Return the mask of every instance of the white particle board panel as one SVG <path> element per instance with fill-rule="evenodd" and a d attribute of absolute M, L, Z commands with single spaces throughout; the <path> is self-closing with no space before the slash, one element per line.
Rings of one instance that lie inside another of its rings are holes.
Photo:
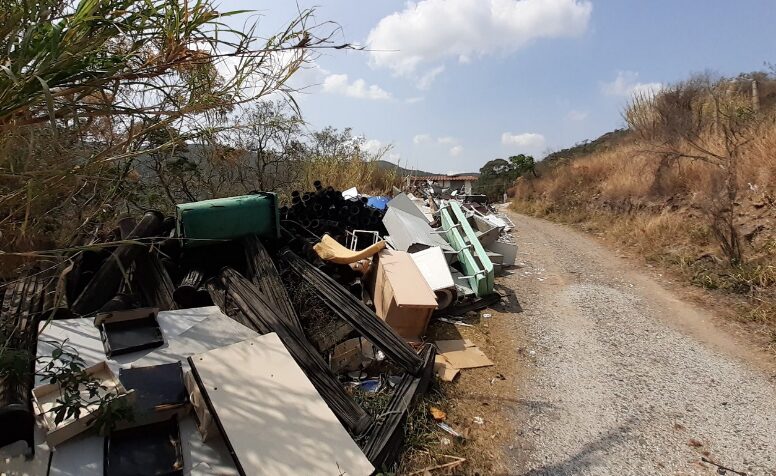
<path fill-rule="evenodd" d="M 455 284 L 451 275 L 448 264 L 440 247 L 431 247 L 424 250 L 412 253 L 410 255 L 433 291 L 449 288 L 454 288 Z"/>
<path fill-rule="evenodd" d="M 216 306 L 159 312 L 157 318 L 165 340 L 164 346 L 116 356 L 110 359 L 106 357 L 99 330 L 91 318 L 79 318 L 60 320 L 53 320 L 48 323 L 42 322 L 40 326 L 37 352 L 37 356 L 44 359 L 36 364 L 38 368 L 42 367 L 45 363 L 45 357 L 50 356 L 58 343 L 67 341 L 67 345 L 75 348 L 88 367 L 102 361 L 107 361 L 110 368 L 116 373 L 122 366 L 126 366 L 142 357 L 169 347 L 175 338 L 210 316 L 219 315 L 227 319 Z M 41 377 L 36 376 L 36 386 L 42 383 Z"/>
<path fill-rule="evenodd" d="M 374 469 L 289 353 L 275 332 L 190 357 L 191 368 L 210 407 L 244 475 L 294 475 L 301 474 L 358 476 L 371 474 Z"/>
<path fill-rule="evenodd" d="M 184 371 L 188 370 L 188 356 L 245 340 L 257 336 L 256 332 L 243 326 L 226 316 L 216 306 L 159 312 L 158 320 L 165 337 L 165 345 L 155 349 L 117 356 L 117 360 L 107 360 L 117 373 L 119 367 L 134 367 L 154 365 L 182 361 Z M 189 415 L 179 421 L 180 426 L 184 463 L 184 473 L 194 475 L 235 475 L 239 474 L 221 437 L 210 438 L 206 443 L 202 441 L 193 418 Z M 85 435 L 59 445 L 53 453 L 49 475 L 54 476 L 103 476 L 103 438 L 95 435 Z M 48 332 L 49 340 L 68 338 L 70 343 L 80 349 L 88 365 L 89 359 L 106 359 L 98 331 L 91 319 L 75 319 L 64 321 L 52 321 L 53 327 Z M 46 472 L 29 471 L 29 474 L 42 475 Z M 45 459 L 48 464 L 48 451 L 44 451 Z"/>

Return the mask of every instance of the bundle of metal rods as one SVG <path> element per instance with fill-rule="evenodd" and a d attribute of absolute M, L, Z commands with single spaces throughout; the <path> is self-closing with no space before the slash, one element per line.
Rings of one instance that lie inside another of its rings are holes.
<path fill-rule="evenodd" d="M 245 237 L 242 241 L 244 247 L 248 271 L 248 276 L 259 288 L 267 298 L 274 309 L 291 323 L 300 335 L 304 334 L 301 324 L 279 274 L 267 250 L 256 235 Z"/>
<path fill-rule="evenodd" d="M 378 471 L 383 470 L 388 471 L 397 459 L 403 443 L 405 426 L 410 408 L 420 396 L 424 394 L 432 380 L 436 352 L 433 346 L 427 345 L 422 353 L 423 363 L 423 371 L 416 377 L 405 373 L 396 388 L 386 408 L 382 415 L 375 415 L 375 421 L 367 434 L 367 439 L 363 449 L 364 453 Z"/>
<path fill-rule="evenodd" d="M 252 283 L 233 269 L 226 268 L 221 271 L 220 279 L 230 300 L 239 308 L 245 318 L 251 323 L 251 327 L 261 334 L 275 332 L 298 364 L 343 425 L 356 435 L 363 433 L 371 425 L 372 418 L 347 395 L 321 356 L 304 335 L 299 335 L 294 326 L 286 317 L 281 315 L 270 305 L 266 296 Z"/>
<path fill-rule="evenodd" d="M 319 236 L 327 233 L 340 242 L 344 243 L 346 231 L 351 231 L 355 229 L 372 231 L 385 232 L 382 223 L 384 211 L 368 206 L 366 197 L 359 197 L 347 199 L 343 197 L 341 192 L 336 190 L 332 187 L 323 187 L 319 180 L 314 183 L 315 190 L 308 192 L 292 191 L 291 204 L 280 208 L 280 220 L 293 222 Z"/>
<path fill-rule="evenodd" d="M 352 294 L 331 278 L 298 256 L 288 249 L 284 249 L 280 253 L 281 257 L 289 264 L 291 270 L 312 286 L 324 303 L 340 318 L 349 324 L 360 334 L 384 352 L 394 363 L 413 375 L 417 374 L 422 368 L 423 362 L 419 355 L 387 324 L 382 320 L 362 301 Z"/>

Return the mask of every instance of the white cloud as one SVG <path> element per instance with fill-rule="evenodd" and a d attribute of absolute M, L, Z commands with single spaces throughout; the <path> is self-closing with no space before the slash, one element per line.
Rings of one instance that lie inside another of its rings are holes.
<path fill-rule="evenodd" d="M 612 96 L 623 96 L 630 97 L 636 94 L 653 94 L 663 88 L 662 84 L 658 82 L 651 82 L 647 83 L 639 82 L 639 73 L 631 71 L 619 71 L 616 78 L 610 82 L 605 82 L 601 84 L 601 89 L 604 94 Z"/>
<path fill-rule="evenodd" d="M 588 113 L 585 111 L 571 110 L 566 114 L 566 118 L 571 121 L 581 121 L 585 120 L 588 116 Z"/>
<path fill-rule="evenodd" d="M 455 138 L 450 136 L 445 136 L 437 138 L 437 142 L 440 144 L 454 144 L 458 142 L 459 141 Z"/>
<path fill-rule="evenodd" d="M 424 97 L 420 96 L 416 96 L 414 97 L 410 97 L 404 100 L 408 104 L 413 104 L 421 102 L 424 100 Z"/>
<path fill-rule="evenodd" d="M 456 145 L 449 149 L 449 153 L 451 157 L 456 157 L 460 156 L 463 152 L 463 147 L 459 145 Z"/>
<path fill-rule="evenodd" d="M 508 132 L 503 132 L 501 139 L 502 145 L 515 146 L 537 152 L 544 148 L 546 142 L 543 135 L 536 133 L 524 133 L 516 134 Z"/>
<path fill-rule="evenodd" d="M 432 139 L 432 137 L 428 134 L 418 134 L 413 137 L 413 143 L 416 144 L 429 143 Z"/>
<path fill-rule="evenodd" d="M 387 160 L 393 163 L 398 164 L 401 158 L 401 155 L 398 153 L 390 153 L 387 158 Z"/>
<path fill-rule="evenodd" d="M 361 148 L 365 151 L 372 154 L 378 153 L 383 146 L 380 140 L 372 139 L 367 139 L 363 144 Z"/>
<path fill-rule="evenodd" d="M 398 75 L 414 78 L 420 87 L 429 87 L 435 76 L 442 72 L 442 64 L 446 59 L 455 58 L 461 63 L 467 63 L 479 57 L 497 54 L 509 54 L 526 46 L 535 40 L 545 38 L 575 37 L 584 33 L 587 29 L 592 10 L 592 3 L 587 0 L 423 0 L 407 3 L 405 9 L 382 18 L 368 35 L 368 47 L 370 51 L 370 64 L 379 68 L 388 68 Z"/>
<path fill-rule="evenodd" d="M 428 90 L 436 77 L 444 71 L 445 67 L 443 66 L 439 66 L 430 70 L 421 76 L 417 81 L 416 85 L 419 89 L 424 90 Z"/>
<path fill-rule="evenodd" d="M 348 74 L 330 74 L 324 79 L 323 86 L 323 91 L 328 93 L 337 94 L 360 99 L 381 100 L 391 99 L 391 94 L 376 85 L 367 85 L 363 79 L 359 79 L 349 82 Z"/>

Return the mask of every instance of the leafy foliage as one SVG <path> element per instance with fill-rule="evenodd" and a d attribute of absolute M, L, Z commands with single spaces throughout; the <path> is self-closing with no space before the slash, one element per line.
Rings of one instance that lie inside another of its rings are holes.
<path fill-rule="evenodd" d="M 97 380 L 86 372 L 84 362 L 77 350 L 66 342 L 60 343 L 51 342 L 55 346 L 50 358 L 41 358 L 45 365 L 36 372 L 45 381 L 59 386 L 60 394 L 50 412 L 54 414 L 54 421 L 58 424 L 71 418 L 79 418 L 83 413 L 88 412 L 96 415 L 90 423 L 99 431 L 112 429 L 120 420 L 132 420 L 133 416 L 131 408 L 116 393 L 111 391 Z"/>
<path fill-rule="evenodd" d="M 507 189 L 511 187 L 517 178 L 529 172 L 535 175 L 535 161 L 533 157 L 529 155 L 520 154 L 515 156 L 510 157 L 506 160 L 500 158 L 489 161 L 480 169 L 480 176 L 476 185 L 476 190 L 480 193 L 486 194 L 491 201 L 499 201 Z"/>

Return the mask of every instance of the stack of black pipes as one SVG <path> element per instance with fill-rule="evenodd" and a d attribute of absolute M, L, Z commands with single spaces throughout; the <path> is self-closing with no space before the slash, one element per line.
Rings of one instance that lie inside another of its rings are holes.
<path fill-rule="evenodd" d="M 341 243 L 345 243 L 347 231 L 358 230 L 376 231 L 385 235 L 385 230 L 382 223 L 384 211 L 368 206 L 366 197 L 361 197 L 345 199 L 339 191 L 330 186 L 324 188 L 320 181 L 314 181 L 315 190 L 308 192 L 292 191 L 291 204 L 280 208 L 280 219 L 301 227 L 315 235 L 320 236 L 328 234 Z"/>

